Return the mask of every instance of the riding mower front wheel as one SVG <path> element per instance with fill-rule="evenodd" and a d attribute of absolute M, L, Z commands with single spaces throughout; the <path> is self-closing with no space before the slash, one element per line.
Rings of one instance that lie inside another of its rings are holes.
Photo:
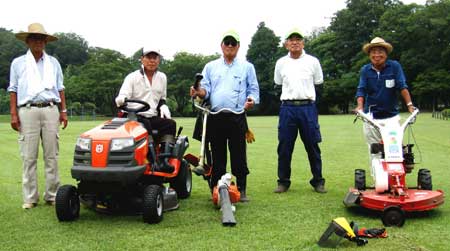
<path fill-rule="evenodd" d="M 71 221 L 75 220 L 79 217 L 80 207 L 80 203 L 76 186 L 68 185 L 63 185 L 58 189 L 55 200 L 55 208 L 57 217 L 59 221 Z"/>
<path fill-rule="evenodd" d="M 143 203 L 142 208 L 143 218 L 144 222 L 151 224 L 158 223 L 162 221 L 163 217 L 164 200 L 163 193 L 163 188 L 158 185 L 149 185 L 144 189 L 143 194 Z"/>

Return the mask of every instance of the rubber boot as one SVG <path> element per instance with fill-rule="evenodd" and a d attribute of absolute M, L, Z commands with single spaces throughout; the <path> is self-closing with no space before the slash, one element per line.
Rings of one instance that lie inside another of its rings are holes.
<path fill-rule="evenodd" d="M 159 166 L 160 166 L 158 162 L 158 158 L 156 156 L 155 148 L 153 138 L 151 137 L 149 137 L 149 143 L 148 148 L 147 158 L 152 167 L 152 170 L 156 170 L 155 171 L 159 170 Z"/>
<path fill-rule="evenodd" d="M 242 177 L 237 178 L 237 186 L 240 193 L 240 202 L 248 202 L 251 200 L 247 197 L 246 190 L 247 177 L 245 176 L 244 176 Z"/>
<path fill-rule="evenodd" d="M 169 163 L 169 160 L 172 156 L 172 152 L 174 147 L 174 143 L 175 141 L 173 136 L 171 135 L 164 135 L 161 140 L 160 147 L 160 152 L 159 156 L 160 164 L 160 171 L 162 172 L 171 173 L 175 170 L 174 166 Z"/>

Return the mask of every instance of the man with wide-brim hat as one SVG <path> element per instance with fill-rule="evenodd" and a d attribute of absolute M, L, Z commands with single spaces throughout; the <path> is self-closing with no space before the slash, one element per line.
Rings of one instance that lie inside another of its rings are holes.
<path fill-rule="evenodd" d="M 400 93 L 407 107 L 408 111 L 412 113 L 415 109 L 412 102 L 402 67 L 398 61 L 388 59 L 388 54 L 392 52 L 393 48 L 391 44 L 379 37 L 375 37 L 371 42 L 364 45 L 361 49 L 369 56 L 370 62 L 362 67 L 360 73 L 360 79 L 356 94 L 357 102 L 357 106 L 355 110 L 362 110 L 381 123 L 400 123 L 399 110 L 397 97 L 399 92 Z M 371 144 L 381 142 L 381 135 L 375 128 L 365 123 L 363 129 L 369 149 L 369 157 L 370 164 L 374 158 L 381 158 L 381 154 L 370 154 L 370 148 Z"/>
<path fill-rule="evenodd" d="M 50 205 L 54 205 L 56 193 L 60 183 L 58 171 L 59 125 L 63 123 L 63 129 L 68 125 L 65 100 L 62 69 L 57 59 L 45 53 L 45 47 L 48 42 L 57 41 L 56 37 L 47 33 L 42 25 L 38 23 L 28 25 L 28 31 L 16 33 L 16 38 L 26 43 L 29 49 L 26 54 L 14 59 L 11 65 L 9 86 L 10 100 L 11 128 L 19 132 L 19 142 L 21 154 L 23 161 L 23 209 L 29 209 L 37 206 L 39 199 L 37 176 L 37 160 L 40 140 L 42 143 L 44 156 L 46 185 L 43 200 Z"/>

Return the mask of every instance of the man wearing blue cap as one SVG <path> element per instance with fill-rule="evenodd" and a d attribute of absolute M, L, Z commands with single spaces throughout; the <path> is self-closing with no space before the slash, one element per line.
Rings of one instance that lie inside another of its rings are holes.
<path fill-rule="evenodd" d="M 223 53 L 222 57 L 205 65 L 202 74 L 204 77 L 201 82 L 201 87 L 196 90 L 192 86 L 189 94 L 194 97 L 198 96 L 205 99 L 209 99 L 212 111 L 219 111 L 222 109 L 227 109 L 215 115 L 208 116 L 208 123 L 207 132 L 211 145 L 213 163 L 214 163 L 210 182 L 211 188 L 215 186 L 222 175 L 226 174 L 227 156 L 227 144 L 230 151 L 231 169 L 233 174 L 236 178 L 238 188 L 241 194 L 241 201 L 245 202 L 249 201 L 246 192 L 247 175 L 249 174 L 249 170 L 247 166 L 245 134 L 248 129 L 245 112 L 240 114 L 234 114 L 233 112 L 240 112 L 251 109 L 255 104 L 259 103 L 259 88 L 254 67 L 251 63 L 236 58 L 240 45 L 239 35 L 234 31 L 230 30 L 222 36 L 221 47 Z"/>
<path fill-rule="evenodd" d="M 281 101 L 282 102 L 279 115 L 278 136 L 279 141 L 278 148 L 278 185 L 274 192 L 279 193 L 285 192 L 290 188 L 291 164 L 292 154 L 298 133 L 299 133 L 308 156 L 310 167 L 313 177 L 310 182 L 316 192 L 321 193 L 326 193 L 324 186 L 325 180 L 322 176 L 322 167 L 321 152 L 319 146 L 321 139 L 318 121 L 318 114 L 315 102 L 316 98 L 315 85 L 320 85 L 323 81 L 323 75 L 320 63 L 318 59 L 308 54 L 304 51 L 304 43 L 303 36 L 298 29 L 292 29 L 286 36 L 285 46 L 289 51 L 288 55 L 283 57 L 278 60 L 275 67 L 274 80 L 276 84 L 282 86 Z"/>

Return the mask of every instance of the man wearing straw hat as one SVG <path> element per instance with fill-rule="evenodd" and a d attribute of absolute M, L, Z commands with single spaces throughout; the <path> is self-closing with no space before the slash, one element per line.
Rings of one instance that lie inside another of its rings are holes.
<path fill-rule="evenodd" d="M 63 130 L 68 124 L 67 118 L 62 71 L 59 62 L 53 57 L 45 53 L 45 47 L 48 42 L 57 41 L 56 37 L 47 33 L 42 25 L 38 23 L 28 25 L 28 31 L 16 33 L 16 38 L 26 43 L 29 49 L 26 54 L 14 59 L 11 65 L 10 76 L 10 83 L 8 90 L 10 97 L 11 128 L 19 132 L 19 143 L 21 156 L 23 160 L 23 176 L 22 180 L 23 196 L 23 203 L 22 208 L 29 209 L 37 206 L 39 199 L 37 176 L 37 162 L 40 140 L 42 140 L 45 168 L 46 185 L 43 199 L 49 205 L 54 205 L 56 193 L 59 186 L 58 161 L 58 154 L 59 148 L 58 141 L 59 124 L 63 123 Z"/>
<path fill-rule="evenodd" d="M 410 95 L 404 74 L 401 65 L 397 61 L 387 59 L 388 55 L 393 49 L 392 45 L 386 42 L 383 38 L 375 37 L 371 42 L 364 45 L 362 49 L 369 57 L 371 63 L 365 65 L 361 68 L 359 84 L 357 88 L 356 96 L 357 100 L 357 106 L 355 110 L 364 110 L 365 113 L 369 113 L 374 119 L 382 123 L 399 123 L 400 118 L 399 113 L 397 95 L 399 91 L 410 113 L 414 112 L 414 107 Z M 379 158 L 381 154 L 370 154 L 370 147 L 372 143 L 379 143 L 381 140 L 381 135 L 376 129 L 364 122 L 363 130 L 369 148 L 370 164 L 373 158 Z"/>

